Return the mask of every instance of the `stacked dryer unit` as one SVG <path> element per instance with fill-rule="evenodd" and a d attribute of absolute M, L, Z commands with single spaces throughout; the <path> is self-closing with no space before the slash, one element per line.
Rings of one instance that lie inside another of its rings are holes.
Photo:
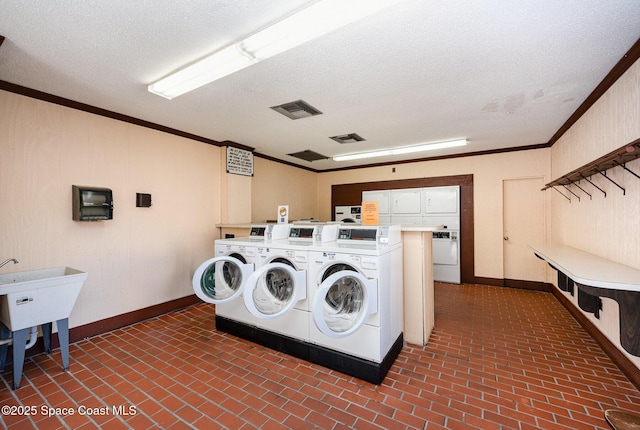
<path fill-rule="evenodd" d="M 403 346 L 403 291 L 402 250 L 400 226 L 353 226 L 341 225 L 336 242 L 327 244 L 309 252 L 309 296 L 311 301 L 310 324 L 310 361 L 376 384 L 381 383 Z"/>
<path fill-rule="evenodd" d="M 437 187 L 369 191 L 362 192 L 362 202 L 378 202 L 380 224 L 422 225 L 429 226 L 443 225 L 444 229 L 433 232 L 433 250 L 434 280 L 443 282 L 456 283 L 461 283 L 460 260 L 460 186 L 443 186 Z"/>
<path fill-rule="evenodd" d="M 423 224 L 437 225 L 444 224 L 444 230 L 433 231 L 433 247 L 434 281 L 460 284 L 461 280 L 460 237 L 460 186 L 446 186 L 444 187 L 431 187 L 423 189 Z"/>

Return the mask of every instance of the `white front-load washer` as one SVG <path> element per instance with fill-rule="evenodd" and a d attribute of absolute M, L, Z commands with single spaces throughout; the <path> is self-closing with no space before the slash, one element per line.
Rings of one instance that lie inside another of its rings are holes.
<path fill-rule="evenodd" d="M 221 239 L 215 241 L 214 250 L 214 257 L 203 262 L 196 270 L 192 279 L 192 286 L 197 296 L 205 302 L 215 304 L 216 327 L 224 330 L 226 321 L 233 321 L 252 327 L 256 325 L 256 319 L 245 307 L 242 296 L 246 283 L 254 270 L 258 247 L 264 244 L 270 237 L 282 238 L 288 234 L 288 225 L 278 226 L 266 223 L 266 225 L 251 225 L 249 237 Z"/>
<path fill-rule="evenodd" d="M 255 270 L 245 285 L 243 297 L 245 306 L 256 320 L 256 325 L 262 329 L 305 341 L 309 340 L 307 294 L 307 273 L 308 251 L 302 246 L 298 245 L 299 249 L 295 249 L 290 245 L 281 241 L 259 248 Z"/>
<path fill-rule="evenodd" d="M 336 239 L 338 224 L 293 224 L 290 229 L 289 237 L 285 240 L 275 240 L 256 249 L 255 270 L 245 285 L 243 295 L 245 306 L 256 319 L 257 327 L 273 333 L 277 333 L 295 339 L 305 341 L 309 341 L 309 308 L 307 275 L 309 250 L 313 249 L 314 245 Z M 286 341 L 279 339 L 278 344 Z"/>
<path fill-rule="evenodd" d="M 256 242 L 260 239 L 239 238 L 216 241 L 214 248 L 215 253 L 213 258 L 205 261 L 197 268 L 193 276 L 192 283 L 194 291 L 199 298 L 208 303 L 216 304 L 215 311 L 216 316 L 224 317 L 251 325 L 255 325 L 255 318 L 247 311 L 242 300 L 242 295 L 245 283 L 254 270 L 256 250 Z"/>
<path fill-rule="evenodd" d="M 311 347 L 310 360 L 325 366 L 377 384 L 381 382 L 403 346 L 403 301 L 402 246 L 400 238 L 400 226 L 351 226 L 341 225 L 337 241 L 309 251 L 309 298 L 311 305 L 309 330 Z"/>

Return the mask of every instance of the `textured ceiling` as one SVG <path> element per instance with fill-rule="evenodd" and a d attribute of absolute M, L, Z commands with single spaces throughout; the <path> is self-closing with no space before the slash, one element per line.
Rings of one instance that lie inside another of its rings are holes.
<path fill-rule="evenodd" d="M 546 143 L 640 37 L 640 0 L 457 0 L 406 0 L 381 12 L 170 101 L 147 92 L 147 84 L 184 65 L 240 39 L 312 2 L 307 0 L 152 0 L 142 1 L 0 0 L 0 34 L 6 38 L 0 49 L 0 80 L 34 89 L 218 141 L 231 140 L 267 156 L 319 170 L 380 162 L 508 148 Z M 379 159 L 346 162 L 298 160 L 286 154 L 311 150 L 327 156 L 465 137 L 469 139 L 467 147 Z M 269 108 L 301 98 L 324 113 L 310 118 L 291 120 Z M 328 137 L 356 132 L 367 141 L 340 145 Z"/>

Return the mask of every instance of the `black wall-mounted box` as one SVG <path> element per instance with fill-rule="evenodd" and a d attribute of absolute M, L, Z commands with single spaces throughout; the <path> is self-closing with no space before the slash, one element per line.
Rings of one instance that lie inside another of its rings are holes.
<path fill-rule="evenodd" d="M 112 190 L 107 188 L 84 186 L 80 186 L 72 185 L 72 216 L 74 221 L 94 221 L 109 220 L 113 219 L 113 199 Z"/>
<path fill-rule="evenodd" d="M 140 193 L 136 193 L 136 207 L 149 207 L 152 205 L 151 200 L 151 194 Z"/>

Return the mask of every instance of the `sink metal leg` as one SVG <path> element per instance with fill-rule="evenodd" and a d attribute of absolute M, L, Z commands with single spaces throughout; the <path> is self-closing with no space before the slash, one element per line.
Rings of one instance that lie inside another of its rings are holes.
<path fill-rule="evenodd" d="M 58 336 L 63 364 L 63 368 L 66 372 L 69 367 L 69 328 L 68 319 L 56 320 L 56 324 L 58 332 Z M 52 323 L 46 323 L 41 325 L 41 329 L 42 329 L 44 346 L 46 354 L 50 355 L 52 350 L 51 345 Z"/>
<path fill-rule="evenodd" d="M 58 331 L 58 335 L 63 364 L 64 371 L 68 371 L 69 367 L 69 330 L 68 317 L 57 321 L 56 323 Z"/>
<path fill-rule="evenodd" d="M 0 371 L 4 369 L 6 362 L 6 358 L 9 344 L 7 343 L 0 346 Z M 0 340 L 11 339 L 11 330 L 2 323 L 0 323 Z"/>
<path fill-rule="evenodd" d="M 0 323 L 0 339 L 8 339 L 13 335 L 13 390 L 19 389 L 22 376 L 28 335 L 31 328 L 27 328 L 11 332 L 4 324 Z M 68 318 L 56 321 L 64 372 L 69 370 L 69 327 Z M 51 354 L 51 345 L 52 323 L 46 323 L 41 325 L 43 334 L 43 340 L 46 354 Z M 0 371 L 5 367 L 8 344 L 0 345 Z"/>
<path fill-rule="evenodd" d="M 27 328 L 19 330 L 13 332 L 13 389 L 16 390 L 20 387 L 20 381 L 22 377 L 27 339 L 30 328 Z"/>
<path fill-rule="evenodd" d="M 45 351 L 46 354 L 49 355 L 51 354 L 51 341 L 52 327 L 52 323 L 46 323 L 41 325 L 41 329 L 43 334 L 43 339 Z"/>

